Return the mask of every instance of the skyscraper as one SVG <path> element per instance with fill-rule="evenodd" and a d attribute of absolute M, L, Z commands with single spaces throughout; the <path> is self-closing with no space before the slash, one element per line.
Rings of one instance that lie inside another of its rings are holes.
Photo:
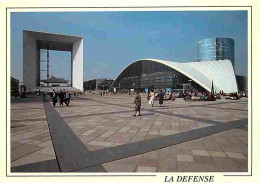
<path fill-rule="evenodd" d="M 223 60 L 227 59 L 231 61 L 234 69 L 234 40 L 230 38 L 206 38 L 208 39 L 199 40 L 197 43 L 197 61 L 208 61 L 219 60 Z"/>

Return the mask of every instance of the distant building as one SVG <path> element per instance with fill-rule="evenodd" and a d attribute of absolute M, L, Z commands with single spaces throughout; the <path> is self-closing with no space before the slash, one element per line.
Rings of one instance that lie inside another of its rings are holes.
<path fill-rule="evenodd" d="M 226 93 L 238 92 L 236 79 L 231 61 L 229 60 L 225 60 L 198 62 L 189 62 L 183 63 L 167 61 L 163 60 L 151 59 L 141 59 L 136 61 L 135 61 L 126 67 L 117 77 L 111 87 L 117 88 L 120 86 L 120 90 L 126 90 L 128 91 L 132 89 L 136 91 L 144 92 L 146 89 L 150 90 L 165 91 L 169 89 L 180 92 L 179 91 L 183 92 L 188 91 L 206 91 L 211 92 L 212 82 L 214 86 L 214 91 L 219 92 L 223 90 Z"/>
<path fill-rule="evenodd" d="M 240 76 L 236 75 L 236 78 L 239 92 L 240 91 L 248 91 L 248 77 L 244 76 Z"/>
<path fill-rule="evenodd" d="M 230 38 L 206 38 L 208 39 L 199 40 L 197 43 L 197 61 L 205 61 L 224 60 L 230 60 L 234 68 L 235 57 L 234 50 L 235 52 L 234 44 L 234 40 Z"/>
<path fill-rule="evenodd" d="M 50 87 L 62 86 L 67 87 L 68 85 L 68 80 L 64 80 L 63 78 L 59 78 L 52 76 L 48 79 L 46 80 L 41 80 L 41 86 L 46 86 L 48 85 Z"/>
<path fill-rule="evenodd" d="M 94 79 L 86 81 L 83 84 L 84 90 L 105 90 L 109 89 L 114 80 L 112 79 L 102 78 L 100 79 Z"/>
<path fill-rule="evenodd" d="M 19 89 L 19 80 L 14 78 L 15 77 L 11 77 L 11 95 L 14 95 L 14 92 L 17 91 L 18 93 Z"/>

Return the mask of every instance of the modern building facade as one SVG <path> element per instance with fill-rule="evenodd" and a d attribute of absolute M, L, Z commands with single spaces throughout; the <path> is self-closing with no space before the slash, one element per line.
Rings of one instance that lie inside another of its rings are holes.
<path fill-rule="evenodd" d="M 238 91 L 236 79 L 231 61 L 229 60 L 210 61 L 204 62 L 195 62 L 183 63 L 152 59 L 142 59 L 132 63 L 123 70 L 117 77 L 112 85 L 112 87 L 120 88 L 122 90 L 128 90 L 132 89 L 142 91 L 154 89 L 159 90 L 165 90 L 166 88 L 170 88 L 173 90 L 181 90 L 185 92 L 184 90 L 207 91 L 211 91 L 213 81 L 214 89 L 218 93 L 221 89 L 226 93 L 232 93 Z"/>
<path fill-rule="evenodd" d="M 83 90 L 83 37 L 57 34 L 41 32 L 32 31 L 24 30 L 23 33 L 23 79 L 24 85 L 28 88 L 35 89 L 40 86 L 40 50 L 43 49 L 47 50 L 66 51 L 71 52 L 71 86 L 79 90 Z"/>
<path fill-rule="evenodd" d="M 86 81 L 83 83 L 84 89 L 85 90 L 105 90 L 109 89 L 111 85 L 114 81 L 113 79 L 101 78 L 99 79 L 94 79 Z"/>
<path fill-rule="evenodd" d="M 208 39 L 199 40 L 197 43 L 197 61 L 205 61 L 222 60 L 226 60 L 224 59 L 230 60 L 234 68 L 235 60 L 235 53 L 234 40 L 230 38 L 206 38 Z"/>

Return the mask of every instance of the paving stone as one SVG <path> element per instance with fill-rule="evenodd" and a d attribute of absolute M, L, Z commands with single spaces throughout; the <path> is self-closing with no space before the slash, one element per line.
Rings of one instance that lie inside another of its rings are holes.
<path fill-rule="evenodd" d="M 160 130 L 159 136 L 160 135 L 169 135 L 174 134 L 179 132 L 172 130 Z"/>
<path fill-rule="evenodd" d="M 155 135 L 159 135 L 159 131 L 151 131 L 147 134 Z"/>
<path fill-rule="evenodd" d="M 11 149 L 11 161 L 13 161 L 25 156 L 34 152 L 38 150 L 42 149 L 42 147 L 35 146 L 24 144 L 22 145 L 21 145 Z"/>
<path fill-rule="evenodd" d="M 194 159 L 192 155 L 177 155 L 177 159 L 178 161 L 187 162 L 194 162 Z"/>
<path fill-rule="evenodd" d="M 50 146 L 46 147 L 40 150 L 35 152 L 35 153 L 47 155 L 55 157 L 55 153 L 53 147 L 54 146 Z"/>
<path fill-rule="evenodd" d="M 102 146 L 109 147 L 113 145 L 114 144 L 110 142 L 96 141 L 92 141 L 87 144 L 92 145 Z"/>
<path fill-rule="evenodd" d="M 227 157 L 225 153 L 223 152 L 209 151 L 210 156 L 217 157 Z"/>
<path fill-rule="evenodd" d="M 89 130 L 85 132 L 80 135 L 84 135 L 87 136 L 96 132 L 98 131 L 96 130 Z"/>
<path fill-rule="evenodd" d="M 90 136 L 80 135 L 78 136 L 79 138 L 84 144 L 89 142 L 95 139 L 97 137 L 93 136 Z"/>
<path fill-rule="evenodd" d="M 138 166 L 137 168 L 137 172 L 156 172 L 156 167 L 150 167 L 142 166 Z"/>
<path fill-rule="evenodd" d="M 42 147 L 46 147 L 52 145 L 52 141 L 50 140 L 48 141 L 46 141 L 42 143 L 36 145 Z"/>
<path fill-rule="evenodd" d="M 16 142 L 11 141 L 11 148 L 14 148 L 18 146 L 22 145 L 22 143 Z"/>
<path fill-rule="evenodd" d="M 225 152 L 229 158 L 242 159 L 248 159 L 241 153 L 227 152 Z"/>
<path fill-rule="evenodd" d="M 132 128 L 130 127 L 124 127 L 120 129 L 119 132 L 126 132 Z"/>
<path fill-rule="evenodd" d="M 107 172 L 134 172 L 136 168 L 136 165 L 130 164 L 120 163 L 116 162 L 113 162 L 109 163 L 102 164 L 102 165 L 105 169 Z"/>
<path fill-rule="evenodd" d="M 105 138 L 109 137 L 115 133 L 114 131 L 109 131 L 107 132 L 106 132 L 102 135 L 99 137 L 104 137 Z"/>
<path fill-rule="evenodd" d="M 19 166 L 28 164 L 33 163 L 40 162 L 48 160 L 52 160 L 56 158 L 52 156 L 42 155 L 44 154 L 31 153 L 33 154 L 30 154 L 21 158 L 11 162 L 11 167 Z"/>
<path fill-rule="evenodd" d="M 240 169 L 236 163 L 232 160 L 228 158 L 216 157 L 212 157 L 213 160 L 216 168 L 216 172 L 239 172 L 240 170 Z"/>
<path fill-rule="evenodd" d="M 24 139 L 17 142 L 22 143 L 26 143 L 34 141 L 29 139 L 28 139 Z"/>
<path fill-rule="evenodd" d="M 29 139 L 30 138 L 38 135 L 42 133 L 40 132 L 36 132 L 32 131 L 34 132 L 28 132 L 12 136 L 11 139 L 11 140 L 15 142 L 20 141 L 25 139 Z"/>
<path fill-rule="evenodd" d="M 192 150 L 193 155 L 198 156 L 209 156 L 209 153 L 207 151 L 203 150 Z"/>

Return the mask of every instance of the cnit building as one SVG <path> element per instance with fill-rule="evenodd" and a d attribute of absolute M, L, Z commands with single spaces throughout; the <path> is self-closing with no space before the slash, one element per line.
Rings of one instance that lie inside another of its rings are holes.
<path fill-rule="evenodd" d="M 211 38 L 207 39 L 204 39 L 197 42 L 197 61 L 184 63 L 153 59 L 141 59 L 133 62 L 122 70 L 116 78 L 112 85 L 112 87 L 124 90 L 128 90 L 132 89 L 141 91 L 150 90 L 165 90 L 168 88 L 179 91 L 189 91 L 193 90 L 202 91 L 211 91 L 213 82 L 215 92 L 223 91 L 226 93 L 234 93 L 247 88 L 247 79 L 239 77 L 244 82 L 238 82 L 234 69 L 235 59 L 234 53 L 235 49 L 234 40 L 229 38 Z M 238 86 L 238 84 L 243 86 Z"/>

